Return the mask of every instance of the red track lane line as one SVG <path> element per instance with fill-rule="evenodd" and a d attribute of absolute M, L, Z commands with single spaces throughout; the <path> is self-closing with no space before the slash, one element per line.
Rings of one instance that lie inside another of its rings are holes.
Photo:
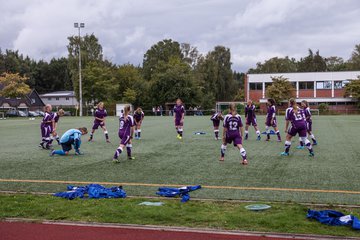
<path fill-rule="evenodd" d="M 244 236 L 231 234 L 201 233 L 177 231 L 155 230 L 136 229 L 126 228 L 116 228 L 95 226 L 85 226 L 50 224 L 16 222 L 15 222 L 0 222 L 0 240 L 20 240 L 24 239 L 29 240 L 61 240 L 65 239 L 88 240 L 164 240 L 168 239 L 175 240 L 218 240 L 222 239 L 229 240 L 235 239 L 240 240 L 264 240 L 287 239 L 290 238 L 255 236 Z"/>

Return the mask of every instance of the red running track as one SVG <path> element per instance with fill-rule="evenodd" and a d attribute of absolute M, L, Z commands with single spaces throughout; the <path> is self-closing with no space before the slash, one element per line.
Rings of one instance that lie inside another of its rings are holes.
<path fill-rule="evenodd" d="M 204 233 L 194 232 L 189 232 L 169 230 L 143 229 L 136 228 L 116 227 L 107 226 L 105 227 L 100 226 L 76 225 L 52 224 L 13 222 L 0 222 L 0 240 L 20 240 L 24 239 L 29 240 L 62 240 L 66 239 L 87 240 L 158 240 L 163 240 L 167 239 L 176 240 L 214 240 L 225 239 L 229 240 L 234 239 L 241 240 L 286 239 L 286 238 L 255 236 L 245 236 L 230 234 Z"/>

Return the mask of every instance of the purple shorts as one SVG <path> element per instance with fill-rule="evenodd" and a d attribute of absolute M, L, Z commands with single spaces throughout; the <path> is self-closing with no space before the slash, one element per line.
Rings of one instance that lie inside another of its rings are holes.
<path fill-rule="evenodd" d="M 183 123 L 181 123 L 181 119 L 175 119 L 175 126 L 183 126 Z"/>
<path fill-rule="evenodd" d="M 93 130 L 98 129 L 99 126 L 102 127 L 106 126 L 105 125 L 105 123 L 103 122 L 94 121 L 93 127 L 92 128 Z"/>
<path fill-rule="evenodd" d="M 41 134 L 42 138 L 49 138 L 50 136 L 50 135 L 52 128 L 51 126 L 42 126 L 40 127 L 41 131 Z"/>
<path fill-rule="evenodd" d="M 233 141 L 233 145 L 236 146 L 239 144 L 242 144 L 242 138 L 239 133 L 235 134 L 227 133 L 226 136 L 226 140 L 225 138 L 226 143 L 231 144 Z"/>
<path fill-rule="evenodd" d="M 246 118 L 246 125 L 248 125 L 257 126 L 257 122 L 256 118 Z"/>
<path fill-rule="evenodd" d="M 127 145 L 131 139 L 129 134 L 128 136 L 126 133 L 122 132 L 121 133 L 119 130 L 118 135 L 120 139 L 120 144 L 125 145 Z"/>
<path fill-rule="evenodd" d="M 277 127 L 277 125 L 276 116 L 273 120 L 273 124 L 271 125 L 271 118 L 267 118 L 266 121 L 265 125 L 269 127 L 272 126 L 270 127 Z"/>
<path fill-rule="evenodd" d="M 306 123 L 307 127 L 307 131 L 310 131 L 311 133 L 312 129 L 312 121 L 307 121 Z"/>
<path fill-rule="evenodd" d="M 219 127 L 220 123 L 220 120 L 212 120 L 213 122 L 213 126 L 215 127 Z"/>
<path fill-rule="evenodd" d="M 291 126 L 288 131 L 288 134 L 292 136 L 296 136 L 296 134 L 299 134 L 299 137 L 306 137 L 307 135 L 307 129 L 305 125 L 303 127 L 299 127 L 295 128 L 294 126 Z"/>

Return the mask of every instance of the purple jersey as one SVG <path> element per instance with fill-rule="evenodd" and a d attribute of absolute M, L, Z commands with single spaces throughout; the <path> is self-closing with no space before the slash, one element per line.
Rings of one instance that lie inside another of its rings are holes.
<path fill-rule="evenodd" d="M 107 111 L 104 109 L 100 110 L 102 109 L 97 109 L 95 112 L 94 117 L 95 115 L 95 117 L 94 123 L 98 123 L 103 122 L 95 118 L 104 118 L 107 117 Z"/>
<path fill-rule="evenodd" d="M 303 110 L 305 115 L 306 119 L 307 122 L 311 122 L 312 121 L 311 118 L 312 115 L 311 114 L 310 108 L 308 107 L 307 107 Z"/>
<path fill-rule="evenodd" d="M 175 118 L 178 122 L 179 121 L 181 120 L 183 115 L 185 111 L 185 110 L 183 105 L 175 105 L 174 108 Z"/>
<path fill-rule="evenodd" d="M 268 126 L 277 127 L 276 116 L 276 109 L 274 105 L 270 106 L 267 107 L 267 112 L 265 125 Z M 273 121 L 271 124 L 271 120 L 273 119 Z"/>
<path fill-rule="evenodd" d="M 227 114 L 224 119 L 223 127 L 227 129 L 225 140 L 228 144 L 229 143 L 233 142 L 234 146 L 239 145 L 237 144 L 242 144 L 242 138 L 239 129 L 241 127 L 243 127 L 243 125 L 241 117 L 238 113 L 234 116 L 231 114 Z"/>
<path fill-rule="evenodd" d="M 218 127 L 220 124 L 221 117 L 221 113 L 215 112 L 217 113 L 215 113 L 211 116 L 210 120 L 213 121 L 213 125 L 214 127 Z"/>
<path fill-rule="evenodd" d="M 60 115 L 59 117 L 58 113 L 52 113 L 52 118 L 55 123 L 56 123 L 59 121 Z"/>
<path fill-rule="evenodd" d="M 142 121 L 144 117 L 144 112 L 142 111 L 139 113 L 136 111 L 133 116 L 135 121 L 138 122 Z"/>
<path fill-rule="evenodd" d="M 245 110 L 245 115 L 246 119 L 247 119 L 251 120 L 256 118 L 255 111 L 256 108 L 255 105 L 251 104 L 253 105 L 248 106 L 250 105 L 246 105 Z"/>
<path fill-rule="evenodd" d="M 45 127 L 52 126 L 52 122 L 51 122 L 53 119 L 52 113 L 45 112 L 44 116 L 41 123 L 41 127 Z"/>
<path fill-rule="evenodd" d="M 286 113 L 285 118 L 286 120 L 291 122 L 291 123 L 294 128 L 299 128 L 297 129 L 304 128 L 306 125 L 306 120 L 304 111 L 302 109 L 298 109 L 297 113 L 295 113 L 294 109 L 291 107 L 290 107 L 286 109 Z"/>
<path fill-rule="evenodd" d="M 133 116 L 129 115 L 128 115 L 126 119 L 125 116 L 121 116 L 119 119 L 119 136 L 121 139 L 126 136 L 130 136 L 131 132 L 131 129 L 135 124 Z"/>

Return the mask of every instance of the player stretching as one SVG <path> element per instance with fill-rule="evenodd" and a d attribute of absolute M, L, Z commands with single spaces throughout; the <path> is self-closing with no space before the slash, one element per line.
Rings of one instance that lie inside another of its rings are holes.
<path fill-rule="evenodd" d="M 181 140 L 183 136 L 183 127 L 185 111 L 182 101 L 178 98 L 176 101 L 176 105 L 174 106 L 174 110 L 173 110 L 175 114 L 174 115 L 175 129 L 176 127 L 177 133 L 178 133 L 177 138 Z"/>
<path fill-rule="evenodd" d="M 52 113 L 52 119 L 51 132 L 51 136 L 50 143 L 51 145 L 54 139 L 57 141 L 58 145 L 60 145 L 60 138 L 56 131 L 57 129 L 59 118 L 63 116 L 64 115 L 64 111 L 63 109 L 59 109 L 56 113 Z"/>
<path fill-rule="evenodd" d="M 39 145 L 40 148 L 45 149 L 50 149 L 51 147 L 50 133 L 52 132 L 52 126 L 53 122 L 52 115 L 51 110 L 52 112 L 52 107 L 50 104 L 46 104 L 44 108 L 44 116 L 43 118 L 40 126 L 42 139 L 41 143 Z"/>
<path fill-rule="evenodd" d="M 305 144 L 309 151 L 309 156 L 314 156 L 314 154 L 311 143 L 310 142 L 306 137 L 307 133 L 305 114 L 303 110 L 298 108 L 297 104 L 293 98 L 289 100 L 289 106 L 286 110 L 285 117 L 286 123 L 285 128 L 285 132 L 287 133 L 286 137 L 285 146 L 285 151 L 280 154 L 283 156 L 289 156 L 289 152 L 291 145 L 291 139 L 298 134 L 301 139 Z M 289 128 L 289 123 L 291 123 L 291 125 Z"/>
<path fill-rule="evenodd" d="M 133 116 L 134 117 L 135 125 L 135 139 L 141 139 L 141 128 L 142 122 L 144 118 L 144 113 L 141 108 L 137 108 Z"/>
<path fill-rule="evenodd" d="M 134 159 L 131 155 L 132 144 L 131 141 L 134 131 L 134 125 L 135 125 L 133 116 L 131 116 L 130 111 L 130 105 L 126 105 L 124 109 L 124 114 L 119 119 L 119 130 L 118 135 L 120 139 L 120 144 L 115 153 L 113 157 L 113 162 L 118 163 L 120 162 L 118 158 L 121 153 L 123 152 L 123 148 L 126 146 L 127 149 L 128 159 Z"/>
<path fill-rule="evenodd" d="M 230 113 L 225 116 L 223 126 L 223 143 L 221 146 L 221 156 L 220 161 L 224 161 L 225 152 L 227 147 L 227 144 L 233 142 L 234 146 L 235 146 L 240 150 L 240 154 L 242 157 L 242 163 L 243 165 L 247 165 L 248 163 L 247 159 L 246 152 L 242 145 L 243 125 L 241 118 L 241 117 L 236 111 L 236 107 L 234 103 L 231 103 L 229 109 Z"/>
<path fill-rule="evenodd" d="M 210 119 L 213 123 L 215 138 L 217 140 L 219 140 L 219 129 L 220 121 L 223 120 L 223 116 L 222 116 L 221 112 L 213 112 L 213 114 Z"/>
<path fill-rule="evenodd" d="M 311 113 L 308 102 L 305 100 L 304 99 L 301 103 L 301 106 L 305 114 L 307 126 L 307 131 L 308 135 L 310 135 L 312 139 L 313 143 L 313 145 L 317 145 L 317 142 L 313 133 L 312 132 L 312 124 Z M 300 144 L 297 148 L 300 149 L 304 149 L 304 143 L 301 138 L 299 138 Z"/>
<path fill-rule="evenodd" d="M 95 118 L 90 136 L 88 141 L 92 141 L 95 130 L 97 130 L 99 126 L 103 129 L 107 144 L 108 143 L 110 143 L 109 139 L 108 132 L 105 126 L 105 120 L 107 116 L 107 112 L 105 108 L 104 109 L 104 104 L 103 102 L 99 102 L 97 106 L 97 108 L 94 115 L 95 117 Z"/>
<path fill-rule="evenodd" d="M 81 140 L 81 136 L 87 134 L 87 130 L 86 126 L 81 128 L 75 129 L 71 129 L 65 132 L 60 139 L 60 145 L 61 143 L 62 150 L 53 150 L 50 155 L 51 156 L 58 154 L 56 155 L 68 155 L 70 150 L 71 150 L 73 145 L 75 150 L 75 155 L 79 155 L 83 153 L 80 152 Z"/>
<path fill-rule="evenodd" d="M 281 138 L 280 133 L 277 126 L 276 115 L 276 110 L 275 103 L 274 99 L 268 99 L 267 102 L 267 109 L 266 124 L 265 122 L 267 137 L 266 141 L 269 141 L 270 139 L 270 132 L 269 128 L 272 127 L 273 127 L 276 133 L 278 139 L 276 140 L 279 142 L 281 142 Z"/>
<path fill-rule="evenodd" d="M 257 126 L 257 122 L 255 112 L 256 107 L 255 106 L 252 101 L 253 100 L 248 100 L 247 104 L 245 108 L 245 116 L 246 120 L 245 133 L 245 140 L 249 139 L 248 138 L 248 129 L 251 124 L 254 128 L 256 132 L 257 136 L 257 140 L 261 140 L 260 132 Z"/>

